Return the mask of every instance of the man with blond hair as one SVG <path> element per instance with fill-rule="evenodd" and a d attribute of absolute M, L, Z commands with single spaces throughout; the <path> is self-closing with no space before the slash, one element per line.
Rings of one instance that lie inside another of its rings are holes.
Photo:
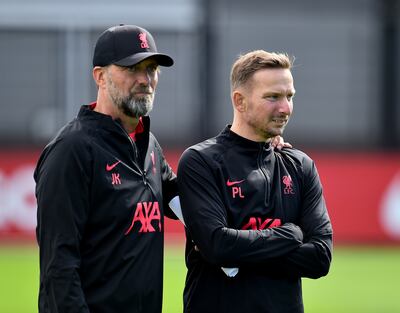
<path fill-rule="evenodd" d="M 301 277 L 318 278 L 328 273 L 332 256 L 332 228 L 323 196 L 321 183 L 313 160 L 302 151 L 288 147 L 275 151 L 271 146 L 271 138 L 282 135 L 292 113 L 295 90 L 291 71 L 292 62 L 288 55 L 257 50 L 240 56 L 233 65 L 231 73 L 231 97 L 234 114 L 232 125 L 228 125 L 215 137 L 188 148 L 181 157 L 178 169 L 178 184 L 183 216 L 187 228 L 186 263 L 188 270 L 184 293 L 184 311 L 188 313 L 211 313 L 276 312 L 299 313 L 304 311 L 302 298 Z"/>

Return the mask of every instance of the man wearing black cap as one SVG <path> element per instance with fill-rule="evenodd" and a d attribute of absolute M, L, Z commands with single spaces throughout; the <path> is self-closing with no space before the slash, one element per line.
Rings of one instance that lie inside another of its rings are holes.
<path fill-rule="evenodd" d="M 96 44 L 93 60 L 93 76 L 98 88 L 97 102 L 82 107 L 77 117 L 63 128 L 45 148 L 39 160 L 34 174 L 38 207 L 37 219 L 37 238 L 40 250 L 40 273 L 39 312 L 89 312 L 93 313 L 132 312 L 161 313 L 162 299 L 164 215 L 175 218 L 167 203 L 177 195 L 176 177 L 164 157 L 158 142 L 149 130 L 150 122 L 148 115 L 152 108 L 155 90 L 158 82 L 159 66 L 170 66 L 174 63 L 170 56 L 158 52 L 152 35 L 145 29 L 130 25 L 120 25 L 108 29 L 102 33 Z"/>

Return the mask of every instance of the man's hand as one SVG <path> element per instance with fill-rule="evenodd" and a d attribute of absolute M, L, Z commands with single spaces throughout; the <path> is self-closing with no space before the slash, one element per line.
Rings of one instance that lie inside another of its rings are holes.
<path fill-rule="evenodd" d="M 284 138 L 278 135 L 278 136 L 273 137 L 271 141 L 271 144 L 273 148 L 280 150 L 283 148 L 292 148 L 292 145 L 289 143 L 284 141 Z"/>

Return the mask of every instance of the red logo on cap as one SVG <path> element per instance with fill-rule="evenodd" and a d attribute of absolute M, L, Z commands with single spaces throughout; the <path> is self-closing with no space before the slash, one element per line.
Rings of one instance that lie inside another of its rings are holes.
<path fill-rule="evenodd" d="M 149 48 L 149 46 L 147 40 L 146 33 L 140 33 L 139 35 L 139 39 L 141 42 L 141 48 Z"/>

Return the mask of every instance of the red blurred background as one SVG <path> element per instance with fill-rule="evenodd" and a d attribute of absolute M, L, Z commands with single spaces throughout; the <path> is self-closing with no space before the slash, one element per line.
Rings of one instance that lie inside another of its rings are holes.
<path fill-rule="evenodd" d="M 315 161 L 323 184 L 325 197 L 334 228 L 334 235 L 335 243 L 346 244 L 400 244 L 400 153 L 393 153 L 327 152 L 307 151 Z M 2 150 L 0 154 L 0 242 L 23 242 L 35 240 L 36 213 L 36 205 L 34 191 L 33 171 L 40 151 L 36 150 Z M 165 227 L 167 242 L 184 240 L 183 226 L 178 222 L 167 219 Z M 166 158 L 175 170 L 182 150 L 165 151 Z"/>

